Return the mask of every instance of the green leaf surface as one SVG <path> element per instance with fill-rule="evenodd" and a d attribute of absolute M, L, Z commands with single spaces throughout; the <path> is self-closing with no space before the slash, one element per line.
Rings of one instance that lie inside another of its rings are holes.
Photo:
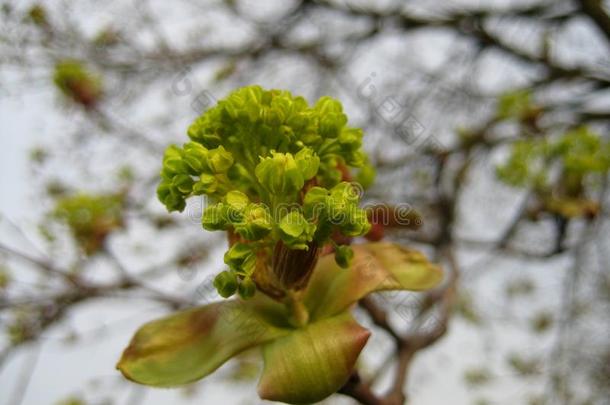
<path fill-rule="evenodd" d="M 341 388 L 349 378 L 358 357 L 371 333 L 355 321 L 348 311 L 339 315 L 310 324 L 287 335 L 264 345 L 263 349 L 264 367 L 258 388 L 259 396 L 263 399 L 294 404 L 305 404 L 317 402 L 331 395 Z"/>
<path fill-rule="evenodd" d="M 304 302 L 310 312 L 310 319 L 315 320 L 335 315 L 345 310 L 351 305 L 368 294 L 376 291 L 393 290 L 408 290 L 417 291 L 429 289 L 440 283 L 443 277 L 441 269 L 437 266 L 429 262 L 423 254 L 417 251 L 408 249 L 394 243 L 381 242 L 359 245 L 352 245 L 354 253 L 350 268 L 344 269 L 337 265 L 332 255 L 325 256 L 320 259 L 305 293 Z"/>
<path fill-rule="evenodd" d="M 138 383 L 161 387 L 177 386 L 195 381 L 211 373 L 233 356 L 247 349 L 283 335 L 289 332 L 272 325 L 268 322 L 273 315 L 266 317 L 264 305 L 257 306 L 256 312 L 242 301 L 231 300 L 183 311 L 167 317 L 147 323 L 138 330 L 116 366 L 126 378 Z"/>

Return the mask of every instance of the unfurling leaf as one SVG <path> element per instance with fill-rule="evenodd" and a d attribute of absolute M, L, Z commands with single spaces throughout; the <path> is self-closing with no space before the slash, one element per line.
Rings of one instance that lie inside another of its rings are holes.
<path fill-rule="evenodd" d="M 441 282 L 443 277 L 441 269 L 428 261 L 422 253 L 402 247 L 396 244 L 379 242 L 360 245 L 353 245 L 354 255 L 350 269 L 342 269 L 335 261 L 332 255 L 325 256 L 320 259 L 318 265 L 311 278 L 304 300 L 309 309 L 313 320 L 338 314 L 360 299 L 372 292 L 387 290 L 409 290 L 418 291 L 432 288 Z"/>
<path fill-rule="evenodd" d="M 250 307 L 239 301 L 226 301 L 180 312 L 146 324 L 139 329 L 123 354 L 117 366 L 126 378 L 138 383 L 160 387 L 176 386 L 196 381 L 211 373 L 229 359 L 242 351 L 283 335 L 288 332 L 278 328 L 265 321 L 261 315 Z"/>
<path fill-rule="evenodd" d="M 264 399 L 295 404 L 306 404 L 320 401 L 340 389 L 349 377 L 360 353 L 369 338 L 370 332 L 358 324 L 348 312 L 338 316 L 316 322 L 267 344 L 263 348 L 264 367 L 258 388 L 259 396 Z"/>

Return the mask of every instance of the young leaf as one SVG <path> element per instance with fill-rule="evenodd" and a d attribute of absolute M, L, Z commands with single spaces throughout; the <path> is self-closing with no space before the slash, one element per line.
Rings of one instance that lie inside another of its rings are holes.
<path fill-rule="evenodd" d="M 211 373 L 229 359 L 242 351 L 283 335 L 288 332 L 267 323 L 261 315 L 242 302 L 233 300 L 226 301 L 184 311 L 146 324 L 139 329 L 123 354 L 117 366 L 126 378 L 138 383 L 160 387 L 176 386 L 193 382 Z"/>
<path fill-rule="evenodd" d="M 311 279 L 304 297 L 305 304 L 310 310 L 311 319 L 318 319 L 334 315 L 343 311 L 356 301 L 370 293 L 377 291 L 390 290 L 410 290 L 417 291 L 432 288 L 441 282 L 443 276 L 440 268 L 428 261 L 422 253 L 402 247 L 393 243 L 370 243 L 361 245 L 352 245 L 354 253 L 350 268 L 344 269 L 337 265 L 332 255 L 325 256 L 320 259 Z"/>
<path fill-rule="evenodd" d="M 318 321 L 267 344 L 263 348 L 264 367 L 258 388 L 259 396 L 263 399 L 294 404 L 307 404 L 320 401 L 339 390 L 348 379 L 359 355 L 370 335 L 369 331 L 358 324 L 349 313 L 346 312 L 335 317 Z"/>

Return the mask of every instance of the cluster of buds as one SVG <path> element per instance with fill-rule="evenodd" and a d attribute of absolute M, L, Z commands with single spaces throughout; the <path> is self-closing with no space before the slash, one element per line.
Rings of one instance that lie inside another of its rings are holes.
<path fill-rule="evenodd" d="M 610 169 L 610 143 L 603 140 L 598 134 L 584 126 L 569 131 L 555 138 L 542 137 L 523 139 L 513 143 L 511 153 L 506 162 L 498 166 L 496 172 L 500 180 L 509 185 L 516 187 L 531 187 L 538 197 L 538 203 L 534 206 L 530 216 L 535 219 L 543 212 L 550 212 L 566 218 L 585 216 L 589 217 L 597 215 L 599 208 L 598 203 L 588 198 L 587 187 L 596 183 L 594 176 L 604 176 Z"/>
<path fill-rule="evenodd" d="M 370 183 L 374 173 L 362 148 L 362 130 L 347 126 L 346 116 L 339 101 L 324 96 L 311 108 L 303 97 L 294 97 L 287 91 L 265 90 L 258 86 L 249 86 L 236 91 L 194 121 L 187 132 L 191 141 L 180 147 L 170 146 L 165 153 L 158 192 L 159 199 L 171 211 L 183 211 L 187 197 L 205 194 L 212 203 L 203 213 L 202 224 L 206 230 L 223 230 L 229 233 L 231 246 L 224 256 L 228 269 L 216 276 L 215 285 L 222 296 L 227 297 L 237 293 L 243 298 L 251 297 L 257 289 L 275 298 L 283 298 L 288 291 L 304 288 L 322 250 L 327 245 L 334 247 L 336 263 L 347 268 L 353 253 L 349 247 L 338 245 L 339 240 L 366 234 L 371 227 L 366 212 L 358 206 L 360 195 L 355 185 L 349 182 L 351 168 L 356 169 L 365 183 Z"/>
<path fill-rule="evenodd" d="M 100 78 L 87 70 L 80 62 L 73 60 L 65 60 L 56 64 L 53 79 L 54 83 L 63 95 L 86 108 L 94 108 L 99 101 L 102 95 L 102 84 Z"/>
<path fill-rule="evenodd" d="M 74 238 L 86 255 L 93 255 L 102 249 L 106 240 L 110 233 L 123 227 L 124 222 L 123 215 L 125 201 L 124 194 L 104 194 L 98 195 L 76 194 L 59 199 L 53 213 L 54 217 L 65 222 L 69 227 Z"/>

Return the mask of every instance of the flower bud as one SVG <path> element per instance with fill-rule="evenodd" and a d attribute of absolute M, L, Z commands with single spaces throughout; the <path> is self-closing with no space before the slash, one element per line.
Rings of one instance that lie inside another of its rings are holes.
<path fill-rule="evenodd" d="M 235 294 L 238 288 L 237 278 L 236 275 L 229 271 L 223 271 L 216 276 L 213 282 L 214 286 L 220 295 L 224 298 L 228 298 Z"/>
<path fill-rule="evenodd" d="M 157 195 L 159 199 L 166 207 L 168 211 L 182 211 L 186 205 L 184 196 L 174 187 L 173 188 L 169 181 L 163 180 L 159 185 L 157 189 Z"/>
<path fill-rule="evenodd" d="M 209 151 L 207 164 L 212 173 L 226 173 L 233 164 L 234 160 L 232 154 L 225 150 L 223 146 L 219 146 L 218 148 L 210 150 Z"/>
<path fill-rule="evenodd" d="M 316 225 L 307 221 L 299 211 L 292 211 L 283 217 L 280 221 L 279 226 L 280 236 L 283 242 L 289 247 L 293 249 L 308 249 L 308 243 L 312 241 L 316 229 Z"/>
<path fill-rule="evenodd" d="M 341 149 L 347 152 L 355 151 L 359 149 L 362 144 L 362 138 L 363 134 L 361 129 L 353 128 L 347 128 L 342 130 L 338 138 Z"/>
<path fill-rule="evenodd" d="M 249 204 L 244 210 L 242 222 L 236 223 L 234 224 L 236 232 L 245 239 L 253 241 L 258 240 L 266 236 L 272 229 L 272 220 L 268 209 L 263 204 Z"/>
<path fill-rule="evenodd" d="M 219 183 L 217 179 L 214 175 L 204 173 L 200 175 L 199 181 L 195 182 L 192 190 L 194 195 L 213 194 L 217 191 Z"/>
<path fill-rule="evenodd" d="M 340 267 L 345 268 L 349 267 L 354 255 L 353 251 L 349 245 L 340 245 L 335 248 L 335 261 Z"/>
<path fill-rule="evenodd" d="M 240 212 L 244 210 L 250 201 L 247 195 L 237 190 L 232 190 L 227 193 L 225 197 L 225 201 L 228 206 L 233 209 Z"/>
<path fill-rule="evenodd" d="M 307 219 L 312 220 L 318 218 L 323 213 L 327 212 L 327 199 L 329 195 L 329 191 L 327 189 L 320 187 L 313 187 L 308 190 L 304 197 L 303 202 L 303 207 L 304 213 Z"/>
<path fill-rule="evenodd" d="M 190 174 L 195 176 L 203 173 L 206 168 L 208 159 L 209 151 L 204 147 L 200 144 L 195 142 L 190 142 L 184 145 L 184 151 L 182 159 L 188 168 Z"/>
<path fill-rule="evenodd" d="M 223 203 L 219 203 L 206 208 L 203 213 L 202 218 L 202 225 L 204 229 L 212 231 L 213 230 L 224 230 L 228 228 L 228 223 L 226 213 L 226 207 Z"/>
<path fill-rule="evenodd" d="M 273 194 L 278 195 L 285 195 L 293 193 L 299 190 L 303 187 L 305 181 L 303 175 L 296 162 L 292 154 L 288 153 L 281 153 L 271 152 L 272 157 L 267 157 L 262 159 L 255 169 L 255 175 L 263 187 Z"/>
<path fill-rule="evenodd" d="M 256 291 L 256 286 L 255 284 L 250 277 L 245 277 L 244 279 L 240 281 L 238 288 L 238 292 L 240 297 L 245 300 L 251 298 L 255 295 Z"/>
<path fill-rule="evenodd" d="M 304 180 L 308 180 L 312 178 L 317 174 L 319 167 L 320 160 L 318 156 L 309 148 L 302 148 L 295 156 L 295 160 L 299 169 L 303 176 Z"/>
<path fill-rule="evenodd" d="M 371 226 L 370 222 L 368 221 L 368 217 L 365 211 L 358 208 L 354 208 L 350 210 L 348 215 L 346 219 L 340 226 L 342 233 L 347 236 L 358 236 L 366 234 L 370 230 Z"/>
<path fill-rule="evenodd" d="M 376 175 L 376 171 L 374 167 L 370 164 L 367 161 L 359 170 L 356 176 L 356 180 L 365 190 L 372 185 L 375 179 Z"/>
<path fill-rule="evenodd" d="M 250 274 L 254 268 L 256 258 L 250 246 L 243 243 L 236 243 L 224 254 L 224 262 L 233 270 L 239 274 L 246 275 L 250 275 Z"/>
<path fill-rule="evenodd" d="M 182 194 L 186 195 L 190 194 L 193 188 L 194 181 L 189 175 L 185 174 L 180 174 L 173 177 L 172 183 L 172 187 L 174 187 Z"/>

